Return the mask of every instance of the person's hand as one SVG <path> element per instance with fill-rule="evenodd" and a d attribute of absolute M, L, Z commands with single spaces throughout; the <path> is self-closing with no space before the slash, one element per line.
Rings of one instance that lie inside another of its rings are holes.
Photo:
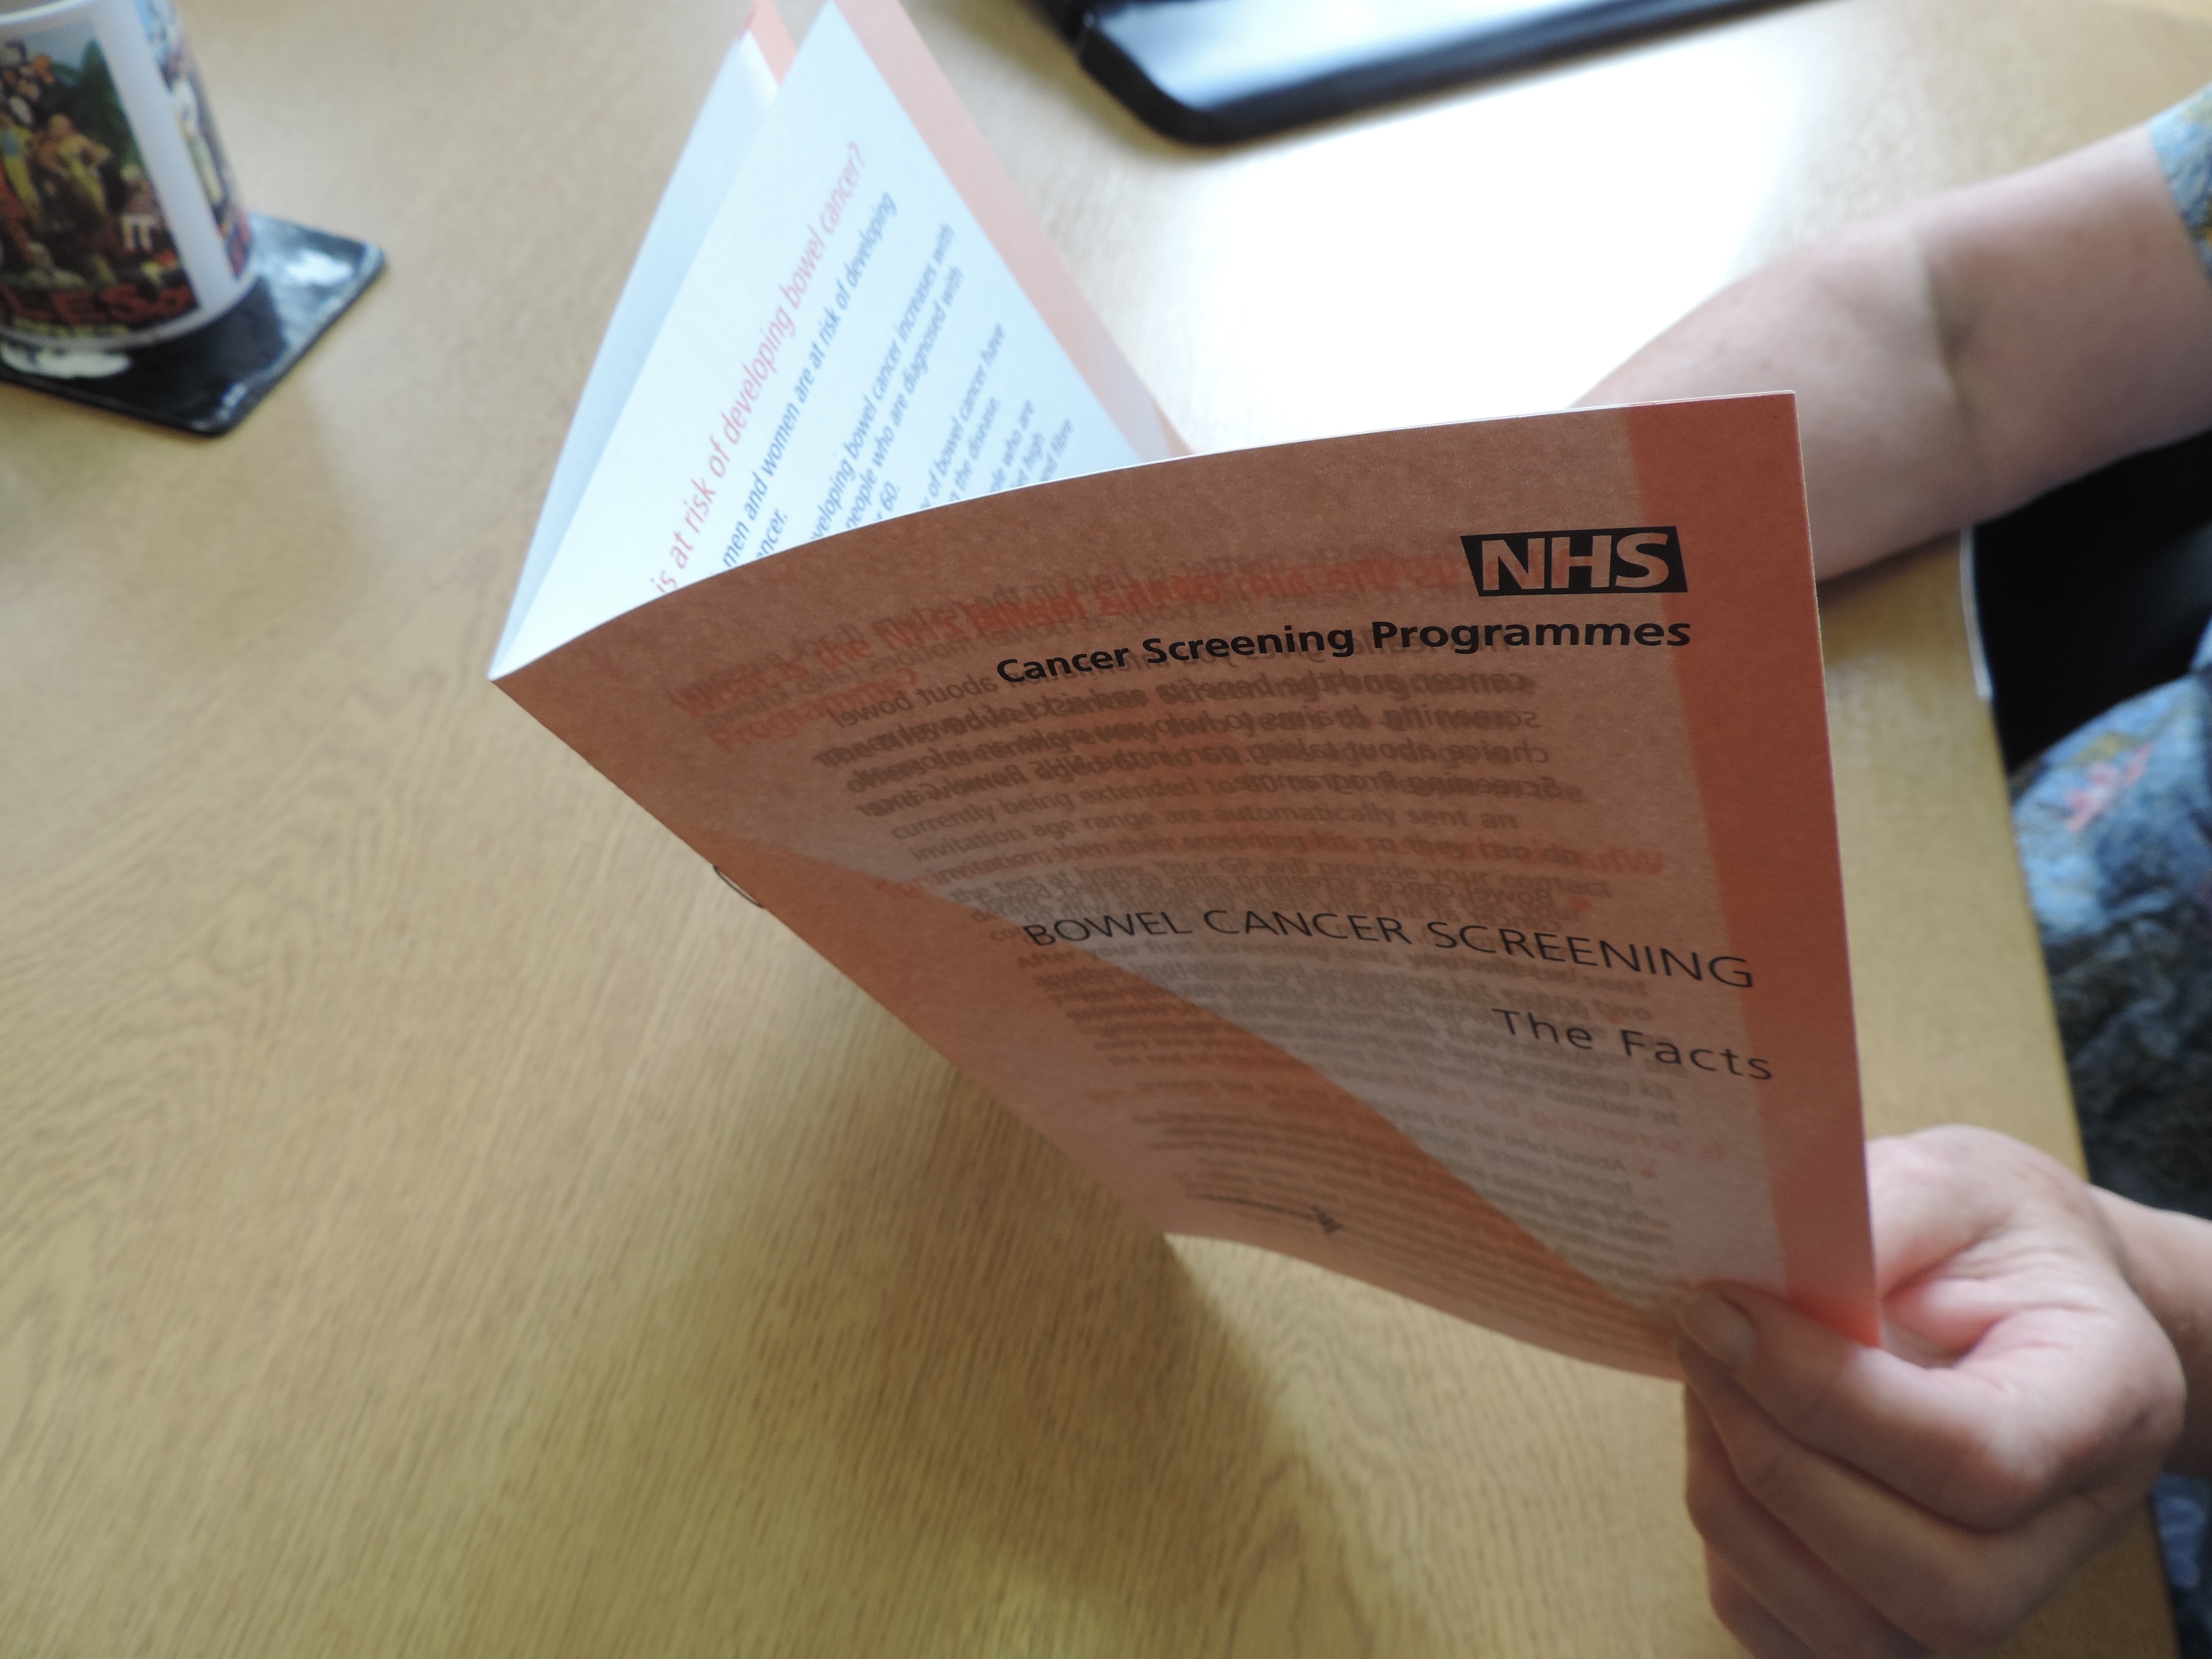
<path fill-rule="evenodd" d="M 2185 1384 L 2172 1346 L 2126 1279 L 2120 1243 L 2084 1183 L 2053 1161 L 2009 1138 L 1951 1127 L 1869 1146 L 1874 1240 L 1888 1351 L 1863 1348 L 1771 1296 L 1730 1285 L 1698 1291 L 1682 1304 L 1677 1350 L 1686 1377 L 1687 1507 L 1706 1545 L 1710 1595 L 1721 1621 L 1759 1659 L 1923 1655 L 1980 1647 L 2008 1633 L 2136 1511 L 2182 1427 Z"/>

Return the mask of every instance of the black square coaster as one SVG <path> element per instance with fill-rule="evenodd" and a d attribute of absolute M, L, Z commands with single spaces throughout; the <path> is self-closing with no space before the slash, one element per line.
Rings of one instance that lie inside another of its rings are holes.
<path fill-rule="evenodd" d="M 107 374 L 72 373 L 100 362 L 88 351 L 73 351 L 61 360 L 62 374 L 41 374 L 27 366 L 40 360 L 38 349 L 0 342 L 0 380 L 204 435 L 218 435 L 234 428 L 384 269 L 380 248 L 259 213 L 252 214 L 258 280 L 245 298 L 216 321 L 183 337 L 109 356 L 123 358 L 125 365 Z"/>

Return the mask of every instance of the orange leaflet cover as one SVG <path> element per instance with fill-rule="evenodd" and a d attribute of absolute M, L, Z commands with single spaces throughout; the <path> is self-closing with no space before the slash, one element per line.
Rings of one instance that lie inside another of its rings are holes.
<path fill-rule="evenodd" d="M 1868 1341 L 1875 1337 L 1856 1071 L 1811 569 L 1791 400 L 1771 397 L 1576 412 L 1102 469 L 835 528 L 858 484 L 833 463 L 803 481 L 829 532 L 638 604 L 501 672 L 502 688 L 699 852 L 1160 1227 L 1282 1250 L 1557 1350 L 1672 1376 L 1667 1315 L 1686 1284 L 1722 1278 L 1771 1286 Z M 924 372 L 949 379 L 950 452 L 933 415 L 888 428 L 863 380 L 788 403 L 854 461 L 884 445 L 871 489 L 961 456 L 994 386 L 1038 405 L 1058 381 L 1023 382 L 1003 340 Z M 882 198 L 918 224 L 869 305 L 854 291 L 817 369 L 884 362 L 911 295 L 987 263 L 977 239 L 886 161 Z M 869 0 L 843 9 L 925 147 L 964 197 L 988 158 L 942 137 L 957 111 L 896 9 Z M 1150 408 L 1055 265 L 1038 261 L 1033 225 L 1004 264 L 1125 439 Z M 696 538 L 741 533 L 749 451 L 732 450 Z M 970 277 L 972 345 L 1001 327 L 1051 356 L 985 275 Z M 690 466 L 680 378 L 647 413 L 673 483 Z M 1018 459 L 1045 425 L 1077 431 L 1074 402 L 969 456 Z M 812 36 L 775 100 L 779 120 L 811 99 Z M 649 563 L 665 496 L 628 501 Z M 619 566 L 625 541 L 602 528 L 579 556 Z M 835 163 L 840 116 L 805 141 Z M 1130 459 L 1166 452 L 1157 428 Z"/>

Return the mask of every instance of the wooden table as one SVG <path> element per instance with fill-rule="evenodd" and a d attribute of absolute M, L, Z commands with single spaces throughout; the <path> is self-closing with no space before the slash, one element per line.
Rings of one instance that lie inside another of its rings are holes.
<path fill-rule="evenodd" d="M 669 0 L 649 13 L 556 0 L 347 6 L 191 0 L 205 76 L 252 201 L 385 244 L 392 272 L 235 436 L 203 443 L 0 389 L 0 1655 L 1718 1655 L 1679 1485 L 1674 1392 L 1553 1358 L 1289 1262 L 1152 1236 L 505 702 L 482 678 L 544 481 L 605 313 L 738 10 L 726 0 Z M 1085 80 L 1022 0 L 932 0 L 923 32 L 1168 410 L 1205 447 L 1555 404 L 1715 285 L 1811 234 L 1898 198 L 2047 155 L 2153 112 L 2212 74 L 2212 28 L 2157 9 L 2065 0 L 1826 0 L 1223 155 L 1176 149 L 1142 132 Z M 1995 749 L 1971 689 L 1950 551 L 1938 549 L 1838 588 L 1826 616 L 1870 1122 L 1881 1131 L 1961 1117 L 2073 1151 L 2057 1047 L 2008 843 Z M 2138 1658 L 2168 1650 L 2147 1533 L 2094 1563 L 2008 1653 Z"/>

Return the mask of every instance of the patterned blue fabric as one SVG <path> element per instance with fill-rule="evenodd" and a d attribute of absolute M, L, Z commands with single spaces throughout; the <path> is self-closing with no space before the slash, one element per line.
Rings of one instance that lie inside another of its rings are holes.
<path fill-rule="evenodd" d="M 2212 1218 L 2212 1137 L 2203 1130 L 2204 1103 L 2212 1097 L 2212 630 L 2207 631 L 2191 675 L 2110 710 L 2031 763 L 2014 778 L 2014 832 L 2048 968 L 2090 1174 L 2098 1184 L 2145 1203 Z M 2153 1497 L 2184 1659 L 2212 1658 L 2212 1485 L 2167 1475 Z"/>
<path fill-rule="evenodd" d="M 2212 273 L 2212 87 L 2209 87 L 2152 120 L 2148 130 L 2178 210 L 2208 273 Z"/>
<path fill-rule="evenodd" d="M 2121 705 L 2053 747 L 2015 779 L 2014 830 L 2046 960 L 2091 1174 L 2098 1183 L 2139 1201 L 2212 1218 L 2212 1136 L 2203 1133 L 2203 1106 L 2212 1098 L 2212 698 L 2202 671 Z"/>
<path fill-rule="evenodd" d="M 2212 1139 L 2202 1122 L 2212 1091 L 2212 629 L 2208 629 L 2188 678 L 2151 691 L 2101 715 L 2030 763 L 2014 779 L 2014 830 L 2050 975 L 2090 1175 L 2098 1184 L 2142 1202 L 2212 1218 Z M 2184 1659 L 2212 1659 L 2212 1483 L 2170 1474 L 2160 1480 L 2153 1499 Z M 2212 276 L 2212 86 L 2155 118 L 2148 128 L 2177 211 L 2207 274 Z"/>
<path fill-rule="evenodd" d="M 2212 1659 L 2212 1565 L 2208 1544 L 2208 1510 L 2212 1510 L 2212 1483 L 2185 1476 L 2167 1475 L 2160 1479 L 2154 1492 L 2154 1508 L 2170 1590 L 2182 1659 Z"/>

